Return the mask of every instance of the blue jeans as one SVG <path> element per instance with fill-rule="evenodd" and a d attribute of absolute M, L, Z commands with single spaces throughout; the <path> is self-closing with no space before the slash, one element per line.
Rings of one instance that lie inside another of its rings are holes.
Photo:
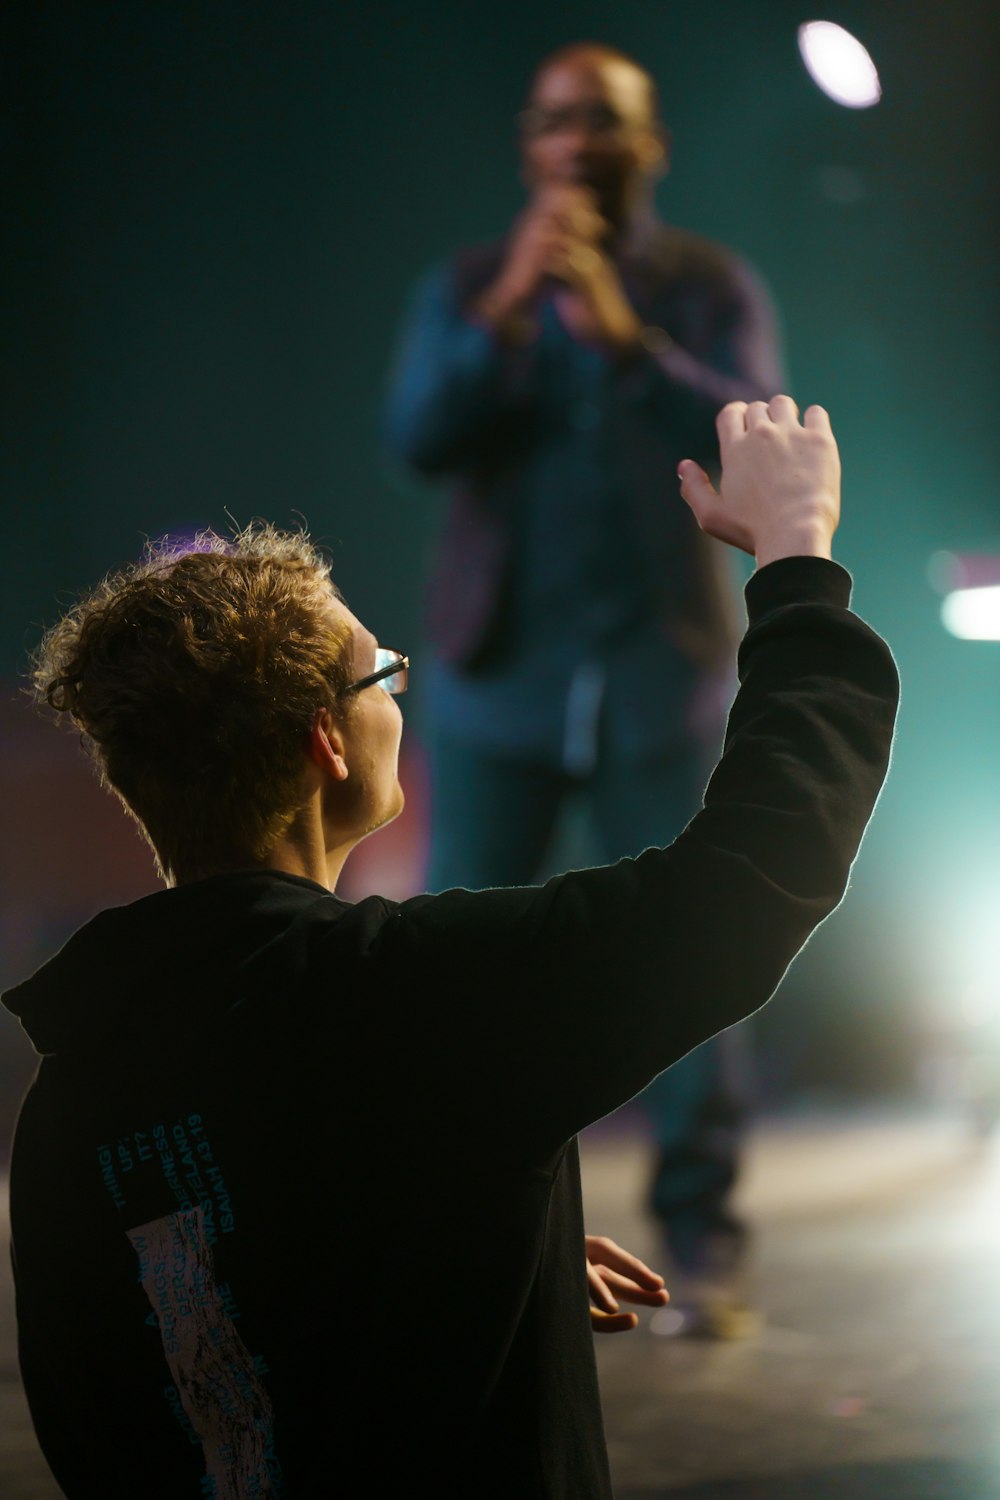
<path fill-rule="evenodd" d="M 585 793 L 601 859 L 610 862 L 672 840 L 699 808 L 706 777 L 705 754 L 698 748 L 657 764 L 613 764 L 606 755 L 583 783 L 556 769 L 496 755 L 441 733 L 431 747 L 432 829 L 429 887 L 433 892 L 460 885 L 469 889 L 531 883 L 542 869 L 562 805 L 570 795 Z M 649 1207 L 661 1223 L 673 1258 L 682 1269 L 697 1272 L 710 1240 L 742 1238 L 742 1229 L 726 1206 L 736 1176 L 745 1105 L 741 1074 L 746 1035 L 737 1027 L 702 1045 L 653 1081 L 639 1097 L 653 1127 L 658 1153 Z"/>

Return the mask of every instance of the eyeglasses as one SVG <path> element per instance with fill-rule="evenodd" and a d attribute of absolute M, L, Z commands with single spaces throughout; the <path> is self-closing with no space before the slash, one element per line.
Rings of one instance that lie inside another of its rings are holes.
<path fill-rule="evenodd" d="M 408 683 L 409 658 L 393 650 L 377 647 L 375 654 L 375 670 L 370 674 L 352 683 L 345 689 L 345 693 L 355 693 L 377 683 L 390 695 L 399 695 L 406 691 Z"/>
<path fill-rule="evenodd" d="M 591 134 L 607 137 L 623 127 L 622 117 L 609 104 L 595 103 L 556 108 L 547 108 L 540 106 L 529 106 L 515 117 L 517 126 L 524 136 L 534 138 L 558 134 L 578 124 Z"/>

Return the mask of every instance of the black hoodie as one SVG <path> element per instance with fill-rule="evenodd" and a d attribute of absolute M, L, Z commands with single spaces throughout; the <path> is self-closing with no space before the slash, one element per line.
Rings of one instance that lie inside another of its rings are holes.
<path fill-rule="evenodd" d="M 811 931 L 838 903 L 887 767 L 898 688 L 886 645 L 848 610 L 849 577 L 833 563 L 792 558 L 760 570 L 746 589 L 750 620 L 724 754 L 699 814 L 671 847 L 532 887 L 348 905 L 310 881 L 267 870 L 215 877 L 102 913 L 31 979 L 4 997 L 43 1057 L 17 1127 L 10 1184 L 21 1368 L 40 1443 L 68 1500 L 410 1494 L 512 1500 L 606 1500 L 610 1492 L 588 1315 L 575 1133 L 629 1098 L 692 1047 L 762 1005 Z"/>

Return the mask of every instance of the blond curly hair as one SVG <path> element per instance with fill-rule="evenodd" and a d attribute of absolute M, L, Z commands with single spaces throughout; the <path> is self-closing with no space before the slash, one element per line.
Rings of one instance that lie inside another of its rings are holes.
<path fill-rule="evenodd" d="M 33 656 L 35 698 L 76 723 L 105 785 L 117 794 L 149 841 L 166 880 L 188 879 L 263 862 L 291 823 L 302 800 L 305 749 L 315 710 L 327 706 L 343 716 L 350 703 L 349 631 L 333 618 L 330 603 L 340 595 L 331 582 L 329 563 L 304 533 L 288 533 L 259 522 L 228 539 L 206 530 L 192 541 L 151 543 L 140 562 L 106 579 L 47 632 Z"/>

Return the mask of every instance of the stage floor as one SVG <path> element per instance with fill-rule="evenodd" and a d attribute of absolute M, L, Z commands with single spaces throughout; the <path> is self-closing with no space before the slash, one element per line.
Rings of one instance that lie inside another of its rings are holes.
<path fill-rule="evenodd" d="M 636 1332 L 597 1341 L 611 1459 L 619 1500 L 651 1500 L 662 1495 L 702 1500 L 997 1500 L 1000 1492 L 1000 1142 L 976 1143 L 961 1122 L 945 1118 L 873 1112 L 835 1115 L 803 1114 L 772 1123 L 755 1134 L 740 1195 L 756 1228 L 756 1286 L 765 1324 L 757 1337 L 733 1345 L 682 1342 L 656 1337 L 644 1322 Z M 655 1260 L 656 1244 L 637 1207 L 645 1184 L 646 1152 L 609 1123 L 593 1132 L 584 1152 L 588 1226 Z"/>
<path fill-rule="evenodd" d="M 752 1138 L 740 1199 L 756 1227 L 755 1280 L 765 1323 L 757 1336 L 733 1345 L 680 1342 L 656 1335 L 645 1317 L 637 1332 L 597 1340 L 607 1430 L 618 1500 L 686 1497 L 690 1500 L 1000 1500 L 1000 1142 L 975 1143 L 960 1121 L 939 1115 L 874 1111 L 832 1114 L 801 1113 L 761 1125 Z M 629 1112 L 588 1132 L 583 1151 L 588 1227 L 657 1262 L 655 1238 L 641 1206 L 649 1159 L 640 1119 Z M 17 1377 L 8 1260 L 0 1258 L 0 1494 L 7 1500 L 58 1500 L 59 1495 L 38 1455 Z"/>

